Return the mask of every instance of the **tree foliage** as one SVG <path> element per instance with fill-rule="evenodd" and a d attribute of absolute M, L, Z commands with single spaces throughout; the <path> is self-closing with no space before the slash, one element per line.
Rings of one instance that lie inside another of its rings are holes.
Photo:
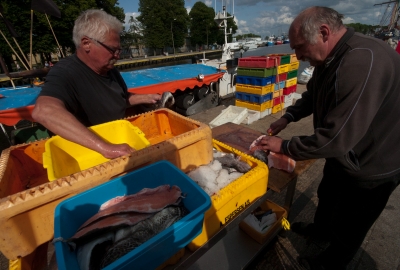
<path fill-rule="evenodd" d="M 365 34 L 372 34 L 376 31 L 374 30 L 380 26 L 367 25 L 358 23 L 352 23 L 350 24 L 346 24 L 347 27 L 352 27 L 357 32 Z"/>
<path fill-rule="evenodd" d="M 262 36 L 251 33 L 247 33 L 249 34 L 238 35 L 234 37 L 238 40 L 249 38 L 258 38 Z"/>
<path fill-rule="evenodd" d="M 218 27 L 214 20 L 215 16 L 215 10 L 211 7 L 206 6 L 203 2 L 196 2 L 192 8 L 189 14 L 191 21 L 190 27 L 191 39 L 191 43 L 199 45 L 204 44 L 211 44 L 215 43 L 222 44 L 225 42 L 224 29 Z M 232 17 L 227 20 L 227 31 L 229 32 L 232 27 L 232 34 L 236 34 L 237 26 Z M 228 38 L 228 42 L 231 42 L 232 37 L 231 34 Z M 231 15 L 227 12 L 228 17 Z"/>
<path fill-rule="evenodd" d="M 190 31 L 191 35 L 190 40 L 193 45 L 211 44 L 217 42 L 218 31 L 218 27 L 214 21 L 215 13 L 213 8 L 207 6 L 202 2 L 196 2 L 192 8 L 189 14 L 190 20 L 191 21 L 190 26 Z"/>
<path fill-rule="evenodd" d="M 142 25 L 144 41 L 148 48 L 158 49 L 162 49 L 166 46 L 173 47 L 179 47 L 183 46 L 185 37 L 187 33 L 189 18 L 185 7 L 184 6 L 184 0 L 139 0 L 139 9 L 140 15 L 136 18 Z"/>
<path fill-rule="evenodd" d="M 130 16 L 130 18 L 128 22 L 129 27 L 128 30 L 124 31 L 122 35 L 121 36 L 121 44 L 122 48 L 124 48 L 128 50 L 132 46 L 137 48 L 135 49 L 139 49 L 139 46 L 142 42 L 143 38 L 142 31 L 142 27 L 140 23 L 137 19 L 132 16 Z"/>
<path fill-rule="evenodd" d="M 76 0 L 53 0 L 61 12 L 61 18 L 52 17 L 36 11 L 33 11 L 32 30 L 32 51 L 34 55 L 38 54 L 42 56 L 42 60 L 49 60 L 50 54 L 58 51 L 57 44 L 51 29 L 53 29 L 58 42 L 65 54 L 67 50 L 75 51 L 75 47 L 72 41 L 72 31 L 75 20 L 82 11 L 92 8 L 100 8 L 116 17 L 123 22 L 125 16 L 122 8 L 115 6 L 116 0 L 88 0 L 84 1 Z M 28 59 L 28 55 L 30 51 L 31 13 L 31 0 L 2 0 L 2 4 L 4 11 L 2 15 L 13 24 L 16 31 L 21 37 L 16 38 L 17 46 L 3 22 L 0 22 L 0 29 L 16 52 L 20 54 L 18 47 L 19 46 Z M 2 41 L 0 44 L 0 53 L 3 55 L 7 62 L 11 62 L 11 55 L 15 54 L 1 36 Z"/>

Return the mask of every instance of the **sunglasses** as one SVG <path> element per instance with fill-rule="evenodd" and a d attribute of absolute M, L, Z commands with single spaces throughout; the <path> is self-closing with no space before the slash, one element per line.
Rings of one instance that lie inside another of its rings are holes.
<path fill-rule="evenodd" d="M 90 39 L 97 42 L 99 44 L 109 51 L 113 56 L 118 57 L 120 54 L 122 50 L 121 48 L 114 49 L 103 43 L 96 39 L 89 37 L 88 38 Z"/>

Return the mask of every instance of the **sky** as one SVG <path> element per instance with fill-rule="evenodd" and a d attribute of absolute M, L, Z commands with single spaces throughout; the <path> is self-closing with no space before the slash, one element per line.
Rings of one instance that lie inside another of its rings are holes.
<path fill-rule="evenodd" d="M 301 10 L 311 6 L 326 6 L 334 9 L 344 15 L 344 24 L 357 23 L 373 25 L 379 25 L 381 17 L 385 13 L 386 5 L 374 6 L 374 4 L 378 4 L 389 1 L 377 0 L 236 0 L 233 5 L 231 0 L 224 0 L 227 10 L 230 14 L 234 14 L 238 29 L 235 35 L 242 34 L 251 33 L 259 35 L 263 38 L 272 35 L 279 35 L 283 32 L 287 33 L 291 22 Z M 126 16 L 126 23 L 131 16 L 138 17 L 138 0 L 118 0 L 119 6 L 123 8 Z M 222 10 L 222 0 L 200 0 L 208 6 L 213 7 L 217 12 Z M 198 1 L 192 0 L 185 0 L 185 6 L 189 13 L 191 8 Z"/>

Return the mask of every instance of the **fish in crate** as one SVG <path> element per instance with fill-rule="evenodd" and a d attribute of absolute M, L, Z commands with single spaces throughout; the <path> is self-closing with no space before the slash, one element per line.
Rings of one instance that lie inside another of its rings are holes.
<path fill-rule="evenodd" d="M 126 196 L 119 196 L 104 203 L 100 208 L 99 212 L 87 220 L 68 241 L 71 246 L 77 250 L 77 257 L 81 270 L 92 269 L 101 269 L 109 265 L 148 240 L 155 235 L 161 232 L 185 216 L 188 212 L 181 201 L 182 195 L 180 188 L 176 186 L 163 185 L 153 189 L 146 188 L 135 194 Z"/>

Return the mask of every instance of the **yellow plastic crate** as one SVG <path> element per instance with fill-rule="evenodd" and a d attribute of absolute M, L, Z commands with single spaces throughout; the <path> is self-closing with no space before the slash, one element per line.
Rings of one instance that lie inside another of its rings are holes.
<path fill-rule="evenodd" d="M 289 64 L 287 65 L 289 65 L 288 70 L 289 71 L 297 70 L 299 68 L 299 64 L 301 64 L 297 61 L 298 62 L 293 62 Z"/>
<path fill-rule="evenodd" d="M 291 54 L 290 57 L 290 63 L 293 63 L 298 61 L 296 54 Z"/>
<path fill-rule="evenodd" d="M 50 181 L 90 168 L 110 160 L 99 153 L 90 149 L 65 139 L 59 136 L 54 136 L 45 142 L 45 153 L 43 153 L 43 165 L 47 170 L 48 177 Z M 126 143 L 137 150 L 150 146 L 150 142 L 145 138 L 145 134 L 137 127 L 133 126 L 128 120 L 117 120 L 89 127 L 90 130 L 110 143 L 117 144 Z"/>
<path fill-rule="evenodd" d="M 3 151 L 0 158 L 0 237 L 4 241 L 0 241 L 0 251 L 7 259 L 12 260 L 29 255 L 40 245 L 52 239 L 54 234 L 54 210 L 60 202 L 72 196 L 108 181 L 117 176 L 145 165 L 166 159 L 185 172 L 201 165 L 207 164 L 212 161 L 212 134 L 209 126 L 181 115 L 168 109 L 160 109 L 155 111 L 133 116 L 125 119 L 141 130 L 152 145 L 133 153 L 128 157 L 122 157 L 111 160 L 89 169 L 49 182 L 46 170 L 43 166 L 42 159 L 46 140 L 13 146 Z"/>
<path fill-rule="evenodd" d="M 263 111 L 267 109 L 272 107 L 272 100 L 270 100 L 260 104 L 243 101 L 236 99 L 235 102 L 235 106 L 248 108 L 248 109 L 256 111 Z"/>
<path fill-rule="evenodd" d="M 263 95 L 267 94 L 273 91 L 274 87 L 274 84 L 270 84 L 265 86 L 259 86 L 244 84 L 236 84 L 236 91 L 241 92 L 243 92 L 252 94 Z"/>
<path fill-rule="evenodd" d="M 297 77 L 290 79 L 285 82 L 285 86 L 286 88 L 289 87 L 293 86 L 297 84 Z"/>
<path fill-rule="evenodd" d="M 272 114 L 276 113 L 282 110 L 282 108 L 281 104 L 279 104 L 272 107 Z"/>
<path fill-rule="evenodd" d="M 241 157 L 242 160 L 246 162 L 251 166 L 251 170 L 224 188 L 220 190 L 219 195 L 215 195 L 211 196 L 212 206 L 205 214 L 202 233 L 193 240 L 188 246 L 190 250 L 194 251 L 200 247 L 221 229 L 220 228 L 226 224 L 248 205 L 252 203 L 257 198 L 265 194 L 267 190 L 269 170 L 266 164 L 240 151 L 213 139 L 213 145 L 217 150 L 228 153 L 233 153 Z"/>
<path fill-rule="evenodd" d="M 278 74 L 287 73 L 289 70 L 290 64 L 283 64 L 285 65 L 281 65 L 277 67 L 277 70 Z"/>
<path fill-rule="evenodd" d="M 278 97 L 283 96 L 283 89 L 282 89 L 278 91 L 274 91 L 273 95 L 273 99 L 274 98 Z"/>
<path fill-rule="evenodd" d="M 239 223 L 239 227 L 244 231 L 252 238 L 259 243 L 262 244 L 269 240 L 272 235 L 283 228 L 282 227 L 283 218 L 287 219 L 287 211 L 282 207 L 276 204 L 271 201 L 268 200 L 259 206 L 264 211 L 272 210 L 276 215 L 277 220 L 271 227 L 268 231 L 264 233 L 260 233 L 243 221 Z"/>

